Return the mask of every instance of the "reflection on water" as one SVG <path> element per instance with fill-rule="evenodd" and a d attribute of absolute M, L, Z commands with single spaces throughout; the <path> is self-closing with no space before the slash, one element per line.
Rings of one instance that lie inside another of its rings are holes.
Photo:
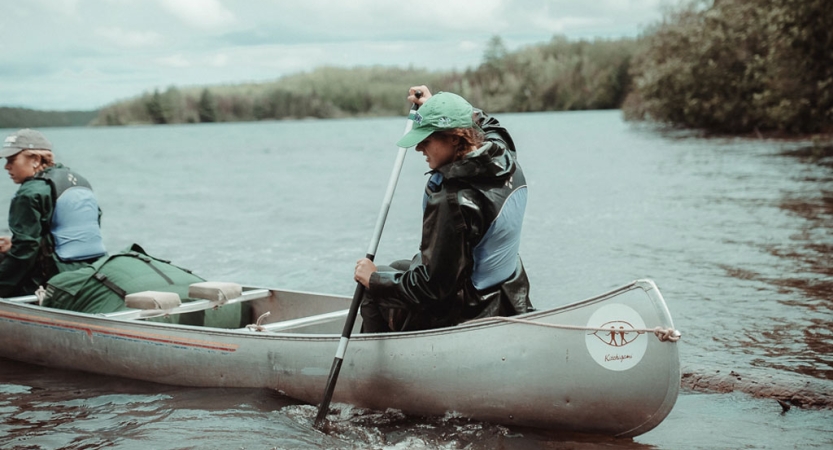
<path fill-rule="evenodd" d="M 241 389 L 179 388 L 75 372 L 45 369 L 0 359 L 0 447 L 14 449 L 217 449 L 296 449 L 477 450 L 596 450 L 602 448 L 622 450 L 675 449 L 701 450 L 767 447 L 774 442 L 773 448 L 824 448 L 830 445 L 832 413 L 794 409 L 785 414 L 777 403 L 752 401 L 747 397 L 729 396 L 683 395 L 663 425 L 635 440 L 514 428 L 466 420 L 452 415 L 436 418 L 405 417 L 396 411 L 369 411 L 334 403 L 327 435 L 311 427 L 317 412 L 315 406 L 300 404 L 269 390 Z"/>
<path fill-rule="evenodd" d="M 799 289 L 809 297 L 821 301 L 807 306 L 826 308 L 833 311 L 833 241 L 833 191 L 821 189 L 817 195 L 798 198 L 785 198 L 778 206 L 788 213 L 805 219 L 806 224 L 792 236 L 793 245 L 788 248 L 770 247 L 769 251 L 776 256 L 787 259 L 804 270 L 801 271 L 810 275 L 804 278 L 784 278 L 773 282 L 786 288 Z M 829 177 L 811 181 L 822 186 L 833 184 L 833 169 Z"/>
<path fill-rule="evenodd" d="M 636 450 L 650 447 L 625 439 L 543 432 L 539 430 L 511 430 L 504 426 L 471 421 L 451 415 L 437 418 L 406 417 L 397 411 L 370 411 L 336 403 L 325 433 L 315 431 L 312 425 L 318 410 L 315 406 L 298 403 L 269 390 L 243 389 L 177 388 L 68 371 L 32 369 L 26 365 L 0 359 L 0 379 L 7 383 L 0 390 L 0 443 L 3 447 L 49 449 L 67 448 L 88 449 L 119 448 L 134 449 L 177 449 L 190 448 L 209 449 L 246 448 L 295 449 L 361 449 L 373 448 L 402 449 L 495 449 L 533 450 L 543 445 L 552 449 L 592 449 L 602 445 L 611 445 L 623 450 Z"/>
<path fill-rule="evenodd" d="M 797 192 L 787 192 L 776 205 L 787 214 L 804 220 L 790 235 L 788 241 L 775 243 L 761 242 L 761 248 L 784 262 L 778 264 L 783 270 L 764 274 L 735 267 L 725 267 L 727 275 L 743 280 L 761 281 L 777 287 L 787 297 L 778 301 L 789 308 L 780 314 L 785 315 L 783 324 L 774 324 L 762 329 L 747 330 L 743 346 L 763 348 L 763 357 L 753 359 L 754 366 L 790 371 L 818 378 L 833 380 L 833 321 L 829 318 L 833 307 L 833 191 L 829 190 L 833 183 L 833 146 L 807 145 L 779 153 L 783 158 L 796 158 L 804 163 L 825 168 L 797 174 L 796 178 L 810 188 Z M 798 296 L 789 295 L 800 291 Z M 796 341 L 804 344 L 797 347 Z"/>

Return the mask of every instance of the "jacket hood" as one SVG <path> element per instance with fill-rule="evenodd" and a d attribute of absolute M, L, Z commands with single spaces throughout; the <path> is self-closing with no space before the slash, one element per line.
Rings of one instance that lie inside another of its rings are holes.
<path fill-rule="evenodd" d="M 514 173 L 516 169 L 516 163 L 514 157 L 503 147 L 490 142 L 486 142 L 483 146 L 468 154 L 461 160 L 453 162 L 437 169 L 446 179 L 463 178 L 500 178 L 507 177 Z"/>

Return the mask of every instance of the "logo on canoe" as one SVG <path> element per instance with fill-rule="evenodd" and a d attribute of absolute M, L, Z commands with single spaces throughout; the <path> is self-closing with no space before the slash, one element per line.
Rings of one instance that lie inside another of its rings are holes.
<path fill-rule="evenodd" d="M 612 347 L 622 347 L 634 341 L 641 332 L 633 331 L 635 328 L 629 323 L 625 321 L 616 320 L 601 325 L 599 328 L 605 329 L 605 331 L 599 330 L 592 333 L 603 342 Z"/>
<path fill-rule="evenodd" d="M 624 304 L 608 304 L 601 307 L 594 312 L 587 323 L 587 328 L 598 328 L 594 331 L 588 331 L 585 340 L 586 346 L 591 357 L 600 365 L 606 369 L 616 371 L 624 371 L 636 366 L 642 359 L 647 348 L 648 338 L 641 332 L 636 330 L 645 328 L 644 321 L 637 311 L 631 307 Z"/>

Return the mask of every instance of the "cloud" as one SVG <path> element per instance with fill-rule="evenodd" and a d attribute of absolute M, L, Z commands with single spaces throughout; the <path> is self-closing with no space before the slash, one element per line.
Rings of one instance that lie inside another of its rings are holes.
<path fill-rule="evenodd" d="M 203 28 L 208 29 L 228 26 L 236 22 L 235 15 L 221 4 L 219 0 L 157 0 L 161 7 L 184 23 L 195 28 Z"/>
<path fill-rule="evenodd" d="M 227 84 L 266 80 L 327 65 L 350 67 L 376 65 L 425 68 L 431 70 L 464 70 L 480 63 L 487 42 L 495 35 L 500 36 L 509 51 L 528 45 L 549 41 L 557 33 L 572 39 L 583 38 L 637 36 L 639 24 L 647 25 L 661 16 L 661 3 L 678 0 L 596 0 L 589 2 L 567 0 L 423 0 L 419 2 L 380 0 L 27 0 L 0 0 L 0 28 L 6 36 L 0 47 L 0 105 L 13 104 L 45 109 L 64 108 L 80 109 L 96 107 L 118 98 L 126 98 L 157 86 Z M 33 31 L 31 24 L 38 23 L 41 31 Z"/>
<path fill-rule="evenodd" d="M 135 48 L 153 46 L 160 44 L 163 40 L 161 35 L 152 31 L 134 31 L 126 30 L 116 27 L 110 27 L 106 28 L 99 28 L 95 30 L 95 34 L 105 39 L 112 44 L 123 47 Z"/>
<path fill-rule="evenodd" d="M 36 0 L 42 9 L 51 12 L 53 12 L 65 15 L 74 15 L 77 11 L 79 0 Z"/>
<path fill-rule="evenodd" d="M 418 20 L 438 23 L 444 28 L 454 30 L 489 30 L 493 33 L 498 33 L 506 28 L 508 24 L 503 14 L 505 7 L 503 0 L 479 0 L 475 3 L 468 1 L 449 1 L 428 2 L 422 16 L 414 18 Z"/>
<path fill-rule="evenodd" d="M 176 54 L 168 56 L 159 58 L 155 60 L 160 66 L 166 67 L 177 68 L 182 68 L 191 67 L 192 63 L 181 54 Z"/>
<path fill-rule="evenodd" d="M 470 40 L 464 40 L 458 43 L 458 49 L 465 52 L 468 52 L 476 50 L 480 50 L 483 48 L 483 44 L 481 43 L 474 42 Z"/>
<path fill-rule="evenodd" d="M 634 36 L 638 26 L 658 17 L 660 9 L 659 5 L 665 0 L 596 0 L 592 2 L 579 2 L 571 0 L 515 0 L 507 1 L 502 12 L 509 24 L 504 33 L 496 33 L 508 38 L 524 36 L 539 36 L 543 34 L 563 34 L 575 37 L 621 37 L 627 35 Z"/>
<path fill-rule="evenodd" d="M 567 17 L 553 18 L 542 15 L 536 15 L 531 18 L 531 23 L 540 29 L 552 34 L 560 33 L 564 33 L 565 31 L 578 29 L 610 23 L 610 19 L 604 18 L 576 17 Z"/>
<path fill-rule="evenodd" d="M 229 61 L 229 57 L 225 54 L 217 54 L 209 57 L 207 64 L 212 67 L 223 67 L 227 66 Z"/>

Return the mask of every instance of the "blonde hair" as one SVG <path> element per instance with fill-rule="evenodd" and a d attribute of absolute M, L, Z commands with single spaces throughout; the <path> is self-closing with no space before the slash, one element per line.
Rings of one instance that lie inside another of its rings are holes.
<path fill-rule="evenodd" d="M 55 165 L 54 156 L 52 152 L 48 150 L 31 150 L 27 149 L 22 151 L 19 155 L 30 157 L 34 160 L 36 160 L 37 164 L 34 171 L 39 172 L 47 168 Z"/>

